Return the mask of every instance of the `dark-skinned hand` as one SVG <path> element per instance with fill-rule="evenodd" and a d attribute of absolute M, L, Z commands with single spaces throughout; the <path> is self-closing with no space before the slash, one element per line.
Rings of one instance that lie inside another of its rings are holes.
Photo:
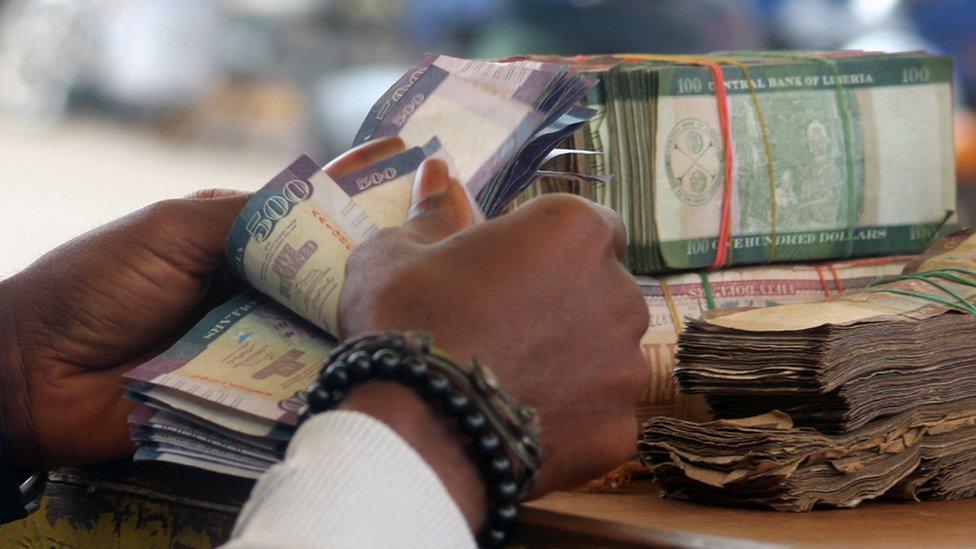
<path fill-rule="evenodd" d="M 504 389 L 518 402 L 535 407 L 540 416 L 545 460 L 533 494 L 576 485 L 611 470 L 636 452 L 635 408 L 650 371 L 638 343 L 648 324 L 648 310 L 636 282 L 620 263 L 627 243 L 620 217 L 607 209 L 570 195 L 545 195 L 497 219 L 477 224 L 462 187 L 450 178 L 445 163 L 432 159 L 424 165 L 415 184 L 415 203 L 405 226 L 384 231 L 352 251 L 340 303 L 340 329 L 344 337 L 380 330 L 420 330 L 459 361 L 475 358 L 495 371 Z M 344 407 L 369 413 L 389 424 L 419 451 L 439 474 L 475 529 L 483 518 L 486 498 L 477 470 L 466 456 L 459 430 L 440 419 L 411 391 L 389 383 L 374 383 L 352 390 Z"/>
<path fill-rule="evenodd" d="M 229 230 L 250 194 L 235 191 L 212 190 L 198 192 L 190 197 L 159 202 L 81 236 L 46 254 L 25 270 L 0 283 L 0 419 L 6 452 L 15 464 L 34 467 L 98 462 L 121 457 L 133 451 L 126 419 L 133 404 L 123 398 L 122 374 L 165 349 L 191 325 L 212 289 L 224 294 L 229 279 L 221 272 L 225 264 L 225 244 Z M 325 167 L 334 178 L 359 169 L 404 147 L 397 138 L 373 142 L 348 152 Z"/>

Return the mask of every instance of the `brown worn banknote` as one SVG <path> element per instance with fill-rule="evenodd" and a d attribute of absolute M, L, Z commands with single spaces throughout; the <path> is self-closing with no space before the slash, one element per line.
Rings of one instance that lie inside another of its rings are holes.
<path fill-rule="evenodd" d="M 826 432 L 838 432 L 861 427 L 875 418 L 901 413 L 920 405 L 976 397 L 976 260 L 976 228 L 946 236 L 923 255 L 908 264 L 903 274 L 886 283 L 813 302 L 714 314 L 691 322 L 680 337 L 675 376 L 682 390 L 704 395 L 718 418 L 751 417 L 777 408 L 789 414 L 798 425 L 811 426 Z"/>
<path fill-rule="evenodd" d="M 651 314 L 649 327 L 641 342 L 642 349 L 652 368 L 651 380 L 640 401 L 638 417 L 642 422 L 653 416 L 667 416 L 687 419 L 704 420 L 710 417 L 700 395 L 679 394 L 674 382 L 673 371 L 679 334 L 685 321 L 700 318 L 709 311 L 803 303 L 834 296 L 841 291 L 862 288 L 880 279 L 899 274 L 911 256 L 859 259 L 828 263 L 775 265 L 676 275 L 664 277 L 637 276 Z"/>
<path fill-rule="evenodd" d="M 817 507 L 853 507 L 864 501 L 882 496 L 913 500 L 966 498 L 976 494 L 976 401 L 971 400 L 950 405 L 935 405 L 914 409 L 894 417 L 879 419 L 847 433 L 827 436 L 811 428 L 795 428 L 789 416 L 778 411 L 739 420 L 722 420 L 701 424 L 666 418 L 656 418 L 647 423 L 639 443 L 639 460 L 649 468 L 668 496 L 724 504 L 768 507 L 779 511 L 807 511 Z"/>
<path fill-rule="evenodd" d="M 848 507 L 879 496 L 919 499 L 954 499 L 976 495 L 976 229 L 945 236 L 924 255 L 909 262 L 902 274 L 871 286 L 811 303 L 712 313 L 691 323 L 680 337 L 676 376 L 682 389 L 704 395 L 715 414 L 726 419 L 703 423 L 656 417 L 644 425 L 640 443 L 640 461 L 651 470 L 668 495 L 717 503 L 760 506 L 800 512 L 819 506 Z"/>

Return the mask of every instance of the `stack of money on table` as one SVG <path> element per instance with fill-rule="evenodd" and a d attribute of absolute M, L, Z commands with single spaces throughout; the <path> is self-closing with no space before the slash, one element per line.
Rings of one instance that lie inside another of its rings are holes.
<path fill-rule="evenodd" d="M 779 510 L 805 511 L 817 506 L 853 506 L 865 500 L 886 495 L 919 499 L 951 499 L 976 495 L 976 228 L 942 238 L 928 253 L 907 264 L 903 274 L 866 288 L 812 303 L 724 312 L 693 321 L 680 337 L 676 378 L 683 391 L 703 394 L 717 416 L 728 419 L 704 424 L 656 417 L 644 425 L 639 455 L 669 495 L 713 502 L 767 506 Z"/>
<path fill-rule="evenodd" d="M 953 225 L 954 195 L 951 59 L 919 52 L 895 54 L 852 51 L 844 52 L 722 52 L 701 56 L 640 54 L 562 57 L 538 56 L 527 59 L 569 64 L 570 69 L 600 81 L 582 101 L 597 114 L 560 147 L 591 152 L 559 155 L 543 165 L 542 175 L 523 199 L 547 192 L 573 192 L 618 210 L 629 231 L 631 269 L 657 278 L 640 278 L 651 309 L 651 325 L 642 343 L 653 368 L 653 378 L 640 404 L 639 419 L 662 415 L 699 420 L 711 416 L 699 397 L 677 393 L 670 376 L 677 336 L 686 318 L 697 318 L 708 309 L 796 303 L 826 297 L 836 290 L 817 293 L 818 280 L 836 278 L 824 267 L 770 266 L 727 272 L 726 267 L 755 263 L 835 260 L 919 253 Z M 721 289 L 710 303 L 698 274 L 681 276 L 673 285 L 665 276 L 673 270 L 701 271 Z M 894 259 L 886 266 L 871 264 L 878 273 L 863 273 L 842 288 L 857 288 L 898 269 Z M 796 287 L 814 288 L 792 294 Z"/>
<path fill-rule="evenodd" d="M 892 54 L 850 51 L 830 53 L 780 52 L 728 52 L 697 56 L 633 55 L 534 58 L 542 61 L 568 63 L 572 70 L 600 80 L 584 101 L 597 115 L 562 146 L 598 153 L 562 155 L 543 167 L 548 171 L 583 175 L 546 177 L 536 187 L 536 192 L 565 191 L 585 195 L 620 212 L 628 228 L 631 247 L 630 262 L 638 274 L 757 263 L 921 253 L 954 206 L 955 187 L 952 120 L 951 59 L 918 52 Z M 606 183 L 593 178 L 610 175 Z"/>
<path fill-rule="evenodd" d="M 642 350 L 651 367 L 650 382 L 639 403 L 637 417 L 641 423 L 655 416 L 667 416 L 698 420 L 710 419 L 711 415 L 701 395 L 678 392 L 673 376 L 678 337 L 682 330 L 685 319 L 696 319 L 711 311 L 809 302 L 832 296 L 846 290 L 863 288 L 881 279 L 900 273 L 911 256 L 894 256 L 808 264 L 785 264 L 727 269 L 717 271 L 676 274 L 658 277 L 638 276 L 637 280 L 644 294 L 650 315 L 650 324 L 641 341 Z"/>
<path fill-rule="evenodd" d="M 175 461 L 251 477 L 276 460 L 292 431 L 301 389 L 311 381 L 331 346 L 346 258 L 353 247 L 380 228 L 405 222 L 414 172 L 425 158 L 442 157 L 487 217 L 499 215 L 540 176 L 539 190 L 572 190 L 615 208 L 624 218 L 631 236 L 630 264 L 641 278 L 653 321 L 642 343 L 655 372 L 637 415 L 706 416 L 703 400 L 675 395 L 671 377 L 676 340 L 685 320 L 713 309 L 813 301 L 896 274 L 906 259 L 890 255 L 921 252 L 949 219 L 953 205 L 950 68 L 947 58 L 918 54 L 727 54 L 706 58 L 646 56 L 531 59 L 495 63 L 427 54 L 372 107 L 353 144 L 398 134 L 409 150 L 334 180 L 308 158 L 299 159 L 261 190 L 244 210 L 228 241 L 230 267 L 255 290 L 216 309 L 168 352 L 131 373 L 130 395 L 144 405 L 132 417 L 139 458 Z M 674 275 L 671 271 L 786 261 L 807 262 Z M 715 89 L 727 91 L 726 99 L 717 102 Z"/>
<path fill-rule="evenodd" d="M 244 477 L 256 477 L 279 459 L 293 432 L 304 389 L 313 381 L 335 343 L 338 300 L 350 250 L 380 228 L 400 225 L 406 220 L 415 172 L 425 158 L 442 157 L 472 198 L 477 197 L 485 213 L 499 212 L 531 182 L 542 162 L 564 153 L 553 147 L 586 122 L 594 111 L 576 105 L 595 81 L 568 72 L 564 66 L 533 62 L 504 63 L 464 60 L 428 54 L 382 97 L 368 115 L 355 142 L 396 135 L 403 139 L 408 150 L 334 179 L 310 159 L 302 156 L 258 192 L 244 209 L 231 232 L 227 252 L 232 271 L 254 288 L 213 310 L 165 353 L 127 373 L 129 397 L 141 404 L 130 416 L 137 459 L 168 461 Z"/>

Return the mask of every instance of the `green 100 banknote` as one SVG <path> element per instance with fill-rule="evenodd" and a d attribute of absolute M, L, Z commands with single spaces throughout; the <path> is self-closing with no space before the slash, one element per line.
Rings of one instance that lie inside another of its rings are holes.
<path fill-rule="evenodd" d="M 600 79 L 585 101 L 598 114 L 564 146 L 599 151 L 600 155 L 567 155 L 554 160 L 555 171 L 611 175 L 608 184 L 581 183 L 576 180 L 549 178 L 538 184 L 536 191 L 566 190 L 586 195 L 620 212 L 629 230 L 632 267 L 640 273 L 757 263 L 921 253 L 955 210 L 955 180 L 953 140 L 952 59 L 919 52 L 892 54 L 853 51 L 829 53 L 783 52 L 721 52 L 704 56 L 629 55 L 539 59 L 570 64 L 571 69 Z M 717 70 L 725 97 L 717 96 Z"/>

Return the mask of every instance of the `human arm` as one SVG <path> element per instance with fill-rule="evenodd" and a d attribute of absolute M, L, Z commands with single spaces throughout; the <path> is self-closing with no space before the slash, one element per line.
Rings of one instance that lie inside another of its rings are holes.
<path fill-rule="evenodd" d="M 386 230 L 358 248 L 350 259 L 340 309 L 340 325 L 346 337 L 379 330 L 421 330 L 431 335 L 436 343 L 462 362 L 475 357 L 495 370 L 504 388 L 518 401 L 539 410 L 546 460 L 534 494 L 577 484 L 607 471 L 632 454 L 636 438 L 634 409 L 647 372 L 638 344 L 646 326 L 647 311 L 637 285 L 619 262 L 625 243 L 615 214 L 569 196 L 543 198 L 499 219 L 474 226 L 462 188 L 448 179 L 445 166 L 428 165 L 417 186 L 430 191 L 419 197 L 406 227 Z M 485 491 L 477 470 L 466 454 L 463 435 L 407 389 L 391 384 L 373 384 L 353 389 L 343 407 L 361 411 L 389 425 L 434 470 L 475 530 L 485 517 Z M 246 516 L 238 526 L 238 543 L 245 542 L 252 531 L 261 535 L 273 522 L 264 518 L 283 511 L 269 505 L 264 512 Z M 365 484 L 348 504 L 384 488 L 376 484 Z M 270 481 L 252 496 L 264 500 L 276 484 Z M 359 526 L 363 536 L 371 534 L 368 515 Z M 378 514 L 395 514 L 403 510 L 380 506 Z"/>

